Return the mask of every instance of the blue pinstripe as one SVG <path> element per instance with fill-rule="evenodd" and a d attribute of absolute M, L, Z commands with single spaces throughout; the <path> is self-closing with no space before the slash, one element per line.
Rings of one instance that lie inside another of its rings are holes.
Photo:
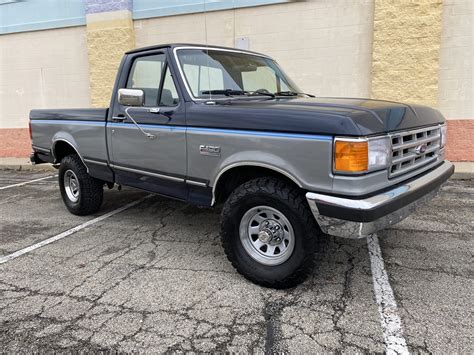
<path fill-rule="evenodd" d="M 293 133 L 267 132 L 244 130 L 214 128 L 192 127 L 148 124 L 141 124 L 145 127 L 161 129 L 165 129 L 171 131 L 180 131 L 203 132 L 244 135 L 254 136 L 269 137 L 294 138 L 315 140 L 332 141 L 332 137 L 323 135 L 301 134 Z M 84 125 L 105 126 L 105 122 L 101 121 L 85 121 L 63 120 L 35 120 L 31 123 L 58 124 L 67 124 Z M 127 123 L 121 123 L 109 122 L 107 126 L 114 127 L 123 127 L 130 128 L 135 127 L 131 124 Z"/>

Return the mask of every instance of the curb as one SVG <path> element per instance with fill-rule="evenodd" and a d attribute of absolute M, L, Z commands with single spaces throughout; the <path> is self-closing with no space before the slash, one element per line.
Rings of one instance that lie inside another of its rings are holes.
<path fill-rule="evenodd" d="M 52 164 L 48 164 L 32 165 L 28 158 L 0 158 L 0 170 L 4 170 L 27 171 L 56 171 Z"/>
<path fill-rule="evenodd" d="M 455 180 L 474 180 L 474 173 L 468 172 L 457 172 L 455 171 L 453 175 L 452 175 L 450 179 Z"/>
<path fill-rule="evenodd" d="M 474 179 L 474 162 L 452 162 L 455 166 L 455 171 L 451 179 L 468 180 Z"/>
<path fill-rule="evenodd" d="M 55 168 L 50 164 L 33 165 L 29 164 L 22 164 L 18 165 L 16 164 L 12 165 L 8 164 L 0 164 L 0 171 L 3 170 L 23 171 L 42 172 L 46 172 L 57 171 L 57 169 Z"/>

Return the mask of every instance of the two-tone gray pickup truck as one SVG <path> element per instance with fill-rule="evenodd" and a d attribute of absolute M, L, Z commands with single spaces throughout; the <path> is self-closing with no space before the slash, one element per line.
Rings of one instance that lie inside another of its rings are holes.
<path fill-rule="evenodd" d="M 318 98 L 302 93 L 274 61 L 266 55 L 228 48 L 182 44 L 172 44 L 127 51 L 120 65 L 109 108 L 99 109 L 32 110 L 30 116 L 33 146 L 32 163 L 50 162 L 59 167 L 59 185 L 64 203 L 71 213 L 84 215 L 96 212 L 101 206 L 104 186 L 124 185 L 138 188 L 202 206 L 223 205 L 221 235 L 226 254 L 238 271 L 253 282 L 270 287 L 283 288 L 297 285 L 311 272 L 318 239 L 325 234 L 351 238 L 360 238 L 398 222 L 409 215 L 418 205 L 431 199 L 453 172 L 453 165 L 444 159 L 446 136 L 445 120 L 438 111 L 427 107 L 376 100 L 352 98 Z"/>

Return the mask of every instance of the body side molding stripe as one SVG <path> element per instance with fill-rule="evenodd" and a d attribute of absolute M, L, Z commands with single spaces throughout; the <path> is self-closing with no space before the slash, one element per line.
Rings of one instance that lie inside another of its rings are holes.
<path fill-rule="evenodd" d="M 147 171 L 142 170 L 118 165 L 114 164 L 110 164 L 110 167 L 115 169 L 127 171 L 140 174 L 161 178 L 174 181 L 185 182 L 188 184 L 197 186 L 206 187 L 208 186 L 208 183 L 203 181 L 198 181 L 190 179 L 186 179 L 178 177 Z M 106 162 L 94 160 L 92 159 L 86 158 L 83 160 L 89 163 L 96 164 L 104 166 L 109 166 Z"/>
<path fill-rule="evenodd" d="M 52 120 L 46 119 L 35 119 L 30 121 L 33 123 L 46 124 L 69 124 L 82 125 L 86 125 L 103 126 L 105 129 L 105 125 L 106 121 L 86 120 L 79 120 L 57 119 L 50 119 Z"/>
<path fill-rule="evenodd" d="M 159 178 L 175 181 L 180 182 L 184 182 L 185 180 L 184 178 L 180 178 L 172 176 L 155 173 L 126 167 L 110 163 L 110 167 L 113 168 L 120 170 L 126 171 L 139 174 L 146 175 Z"/>
<path fill-rule="evenodd" d="M 51 150 L 47 148 L 40 147 L 35 145 L 32 145 L 33 150 L 41 151 L 42 152 L 51 153 Z"/>
<path fill-rule="evenodd" d="M 332 141 L 332 136 L 318 135 L 310 134 L 290 133 L 263 131 L 239 130 L 234 129 L 216 128 L 188 127 L 188 131 L 207 132 L 229 134 L 250 135 L 254 136 L 290 138 L 308 139 L 313 140 Z"/>
<path fill-rule="evenodd" d="M 265 131 L 245 130 L 221 128 L 211 128 L 190 126 L 164 125 L 160 125 L 141 123 L 139 122 L 140 125 L 147 127 L 167 130 L 172 131 L 205 132 L 229 134 L 249 135 L 254 136 L 270 137 L 293 138 L 327 141 L 332 141 L 332 136 L 326 135 L 321 135 L 298 133 L 289 133 Z M 35 120 L 36 123 L 41 123 L 87 125 L 102 126 L 105 128 L 105 122 L 99 121 L 85 121 L 63 120 Z M 134 124 L 129 123 L 120 123 L 108 122 L 106 126 L 115 127 L 135 128 Z"/>
<path fill-rule="evenodd" d="M 196 180 L 191 180 L 187 179 L 186 182 L 188 184 L 197 186 L 206 187 L 208 186 L 208 184 L 204 182 L 194 181 Z"/>
<path fill-rule="evenodd" d="M 95 160 L 86 158 L 84 158 L 84 161 L 88 163 L 104 166 L 108 166 L 109 165 L 105 162 Z"/>

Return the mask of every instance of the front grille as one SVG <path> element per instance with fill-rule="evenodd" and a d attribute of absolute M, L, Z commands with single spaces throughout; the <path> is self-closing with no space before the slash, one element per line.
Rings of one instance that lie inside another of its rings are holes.
<path fill-rule="evenodd" d="M 441 130 L 439 126 L 420 129 L 397 133 L 391 135 L 392 151 L 392 160 L 389 172 L 389 178 L 397 177 L 420 168 L 432 162 L 436 161 L 439 153 L 441 141 Z"/>

